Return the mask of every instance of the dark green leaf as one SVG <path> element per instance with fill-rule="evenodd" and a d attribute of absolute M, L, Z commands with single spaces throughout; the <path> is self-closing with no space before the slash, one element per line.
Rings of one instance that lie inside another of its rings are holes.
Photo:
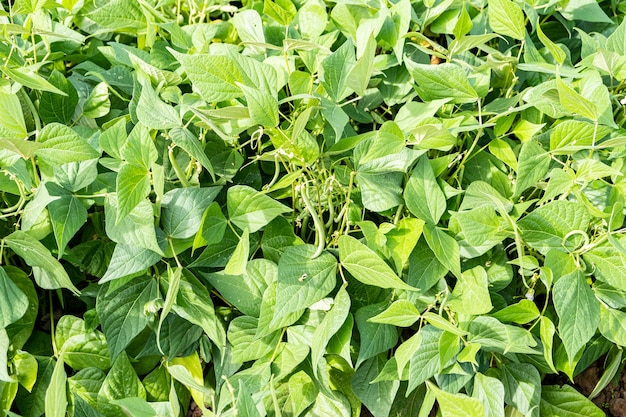
<path fill-rule="evenodd" d="M 59 122 L 67 125 L 70 124 L 78 102 L 78 95 L 76 90 L 69 80 L 68 80 L 59 72 L 54 70 L 49 77 L 48 81 L 67 95 L 65 96 L 46 91 L 41 94 L 39 109 L 39 114 L 42 120 L 46 123 L 50 123 Z"/>
<path fill-rule="evenodd" d="M 294 312 L 310 306 L 330 293 L 335 288 L 337 263 L 336 259 L 329 252 L 324 252 L 316 258 L 312 257 L 316 251 L 315 245 L 300 245 L 286 248 L 278 264 L 278 279 L 276 293 L 276 308 L 274 312 L 274 321 Z"/>
<path fill-rule="evenodd" d="M 382 312 L 385 308 L 385 304 L 373 304 L 359 309 L 355 314 L 355 319 L 361 338 L 361 343 L 357 363 L 357 367 L 365 361 L 391 348 L 397 343 L 398 337 L 397 329 L 393 326 L 386 324 L 382 324 L 371 322 L 370 319 Z"/>
<path fill-rule="evenodd" d="M 372 382 L 384 367 L 386 360 L 385 355 L 379 355 L 364 362 L 357 370 L 352 378 L 351 384 L 355 394 L 375 417 L 387 417 L 389 413 L 400 384 L 400 381 L 384 381 L 373 383 Z"/>
<path fill-rule="evenodd" d="M 146 315 L 145 305 L 157 297 L 157 287 L 154 279 L 144 276 L 134 279 L 114 289 L 109 290 L 110 284 L 103 285 L 98 294 L 96 307 L 101 324 L 108 343 L 112 359 L 115 360 L 126 347 L 150 322 L 150 317 Z"/>
<path fill-rule="evenodd" d="M 163 226 L 163 230 L 168 237 L 179 239 L 185 239 L 193 236 L 198 232 L 201 222 L 203 214 L 221 190 L 222 187 L 204 187 L 200 188 L 182 188 L 174 189 L 166 193 L 162 199 L 162 212 L 161 217 Z"/>

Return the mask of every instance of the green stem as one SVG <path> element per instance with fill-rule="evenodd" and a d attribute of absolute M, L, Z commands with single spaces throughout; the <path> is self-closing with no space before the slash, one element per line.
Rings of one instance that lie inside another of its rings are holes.
<path fill-rule="evenodd" d="M 301 193 L 302 199 L 313 220 L 316 231 L 317 250 L 312 257 L 314 259 L 321 255 L 324 249 L 326 236 L 325 235 L 325 229 L 323 224 L 315 208 L 310 201 L 308 195 L 306 183 L 301 186 Z"/>
<path fill-rule="evenodd" d="M 55 330 L 54 315 L 52 299 L 52 292 L 49 292 L 49 308 L 51 332 L 51 340 L 54 356 L 58 357 L 58 351 L 55 340 Z"/>
<path fill-rule="evenodd" d="M 187 179 L 185 175 L 182 171 L 173 153 L 173 151 L 174 147 L 169 147 L 168 152 L 168 156 L 170 163 L 176 174 L 181 184 L 184 188 L 188 188 L 189 184 Z"/>
<path fill-rule="evenodd" d="M 349 218 L 349 209 L 351 201 L 351 192 L 353 187 L 354 181 L 354 177 L 356 174 L 355 170 L 350 173 L 349 181 L 348 190 L 346 198 L 346 203 L 344 207 L 345 211 L 343 217 L 341 227 L 337 230 L 341 231 L 345 228 L 345 234 L 348 234 L 350 225 Z"/>

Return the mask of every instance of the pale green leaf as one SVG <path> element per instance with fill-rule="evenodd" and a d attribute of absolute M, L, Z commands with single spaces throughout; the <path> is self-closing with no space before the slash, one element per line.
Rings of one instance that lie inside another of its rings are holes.
<path fill-rule="evenodd" d="M 153 163 L 157 161 L 158 153 L 155 145 L 150 135 L 148 128 L 141 124 L 137 124 L 128 136 L 126 143 L 120 151 L 121 155 L 128 163 L 136 166 L 145 168 L 147 171 L 151 167 Z"/>
<path fill-rule="evenodd" d="M 607 242 L 592 249 L 588 252 L 584 254 L 585 261 L 593 264 L 597 269 L 595 276 L 600 280 L 621 291 L 626 291 L 626 256 L 620 252 Z"/>
<path fill-rule="evenodd" d="M 296 15 L 297 11 L 291 0 L 264 0 L 263 5 L 263 13 L 269 16 L 273 19 L 280 24 L 284 26 L 288 26 L 292 22 Z"/>
<path fill-rule="evenodd" d="M 236 185 L 228 188 L 227 199 L 227 203 L 229 218 L 235 225 L 242 229 L 247 227 L 251 233 L 258 231 L 276 217 L 283 213 L 291 211 L 291 209 L 268 196 L 259 192 L 248 186 L 242 185 Z"/>
<path fill-rule="evenodd" d="M 224 236 L 227 225 L 227 221 L 218 202 L 212 202 L 205 211 L 200 222 L 200 228 L 195 236 L 193 246 L 194 250 L 200 247 L 219 242 Z M 264 240 L 268 233 L 264 234 Z"/>
<path fill-rule="evenodd" d="M 604 11 L 600 5 L 596 0 L 569 0 L 560 11 L 563 17 L 569 21 L 580 20 L 588 22 L 596 22 L 612 24 L 613 22 L 609 16 Z"/>
<path fill-rule="evenodd" d="M 452 334 L 462 337 L 468 334 L 466 331 L 462 330 L 443 317 L 430 311 L 426 311 L 422 316 L 425 320 L 433 326 L 439 329 Z"/>
<path fill-rule="evenodd" d="M 232 17 L 231 21 L 237 31 L 237 33 L 242 42 L 259 43 L 265 43 L 265 38 L 262 21 L 258 11 L 253 9 L 249 9 L 247 10 L 241 10 Z M 250 48 L 258 53 L 261 48 L 254 47 Z"/>
<path fill-rule="evenodd" d="M 136 33 L 140 30 L 145 29 L 146 25 L 146 20 L 139 2 L 128 2 L 124 0 L 114 0 L 102 3 L 102 6 L 94 10 L 88 15 L 90 19 L 97 23 L 97 24 L 113 31 Z"/>
<path fill-rule="evenodd" d="M 600 409 L 593 403 L 572 387 L 568 385 L 559 386 L 551 385 L 547 385 L 542 387 L 540 408 L 541 406 L 541 414 L 546 416 L 550 415 L 562 417 L 600 417 L 605 416 L 605 412 Z"/>
<path fill-rule="evenodd" d="M 323 33 L 328 21 L 328 16 L 326 11 L 326 7 L 316 3 L 311 2 L 307 2 L 300 7 L 297 14 L 297 20 L 300 32 L 305 39 L 315 39 Z"/>
<path fill-rule="evenodd" d="M 488 15 L 490 27 L 497 33 L 519 40 L 523 40 L 526 34 L 525 25 L 525 19 L 522 9 L 514 2 L 510 0 L 488 0 Z"/>
<path fill-rule="evenodd" d="M 275 317 L 275 312 L 278 306 L 276 300 L 277 282 L 271 282 L 262 294 L 262 301 L 260 307 L 258 327 L 255 335 L 257 338 L 265 336 L 275 331 L 276 330 L 283 329 L 293 324 L 302 316 L 306 309 L 304 307 L 298 310 L 280 317 Z"/>
<path fill-rule="evenodd" d="M 236 411 L 236 415 L 242 417 L 261 417 L 261 415 L 256 407 L 255 402 L 252 397 L 252 393 L 248 391 L 248 390 L 242 379 L 239 379 L 238 394 L 237 398 Z"/>
<path fill-rule="evenodd" d="M 356 279 L 365 284 L 383 288 L 394 288 L 408 290 L 416 290 L 399 278 L 393 271 L 377 254 L 354 238 L 343 234 L 338 240 L 339 250 L 339 256 L 341 263 Z"/>
<path fill-rule="evenodd" d="M 116 189 L 118 201 L 117 212 L 117 221 L 119 222 L 135 209 L 140 202 L 144 201 L 151 191 L 149 171 L 144 167 L 128 164 L 124 164 L 119 171 L 116 180 Z"/>
<path fill-rule="evenodd" d="M 472 397 L 481 401 L 484 409 L 484 417 L 505 417 L 504 404 L 504 387 L 501 381 L 496 378 L 484 375 L 481 373 L 477 373 L 474 377 L 474 384 L 472 393 Z"/>
<path fill-rule="evenodd" d="M 369 319 L 370 322 L 384 324 L 388 324 L 400 327 L 408 327 L 412 325 L 421 317 L 419 312 L 413 303 L 407 300 L 396 300 L 385 310 L 377 315 Z"/>
<path fill-rule="evenodd" d="M 347 400 L 345 396 L 337 392 L 334 394 L 335 398 L 331 398 L 321 392 L 320 392 L 317 397 L 315 402 L 309 412 L 310 417 L 349 417 L 352 415 L 349 401 Z"/>
<path fill-rule="evenodd" d="M 610 51 L 618 53 L 620 55 L 626 55 L 626 21 L 623 20 L 621 23 L 606 40 L 606 48 Z"/>
<path fill-rule="evenodd" d="M 409 377 L 407 393 L 411 392 L 420 385 L 437 373 L 439 366 L 439 341 L 443 332 L 433 326 L 425 325 L 419 332 L 422 338 L 421 344 L 414 346 L 415 350 L 411 354 L 409 368 Z"/>
<path fill-rule="evenodd" d="M 350 71 L 349 75 L 346 81 L 347 86 L 360 96 L 364 95 L 370 80 L 373 71 L 373 67 L 376 49 L 376 41 L 374 36 L 370 34 L 363 54 L 359 57 L 354 66 Z"/>
<path fill-rule="evenodd" d="M 490 206 L 492 207 L 501 214 L 510 212 L 514 205 L 509 200 L 502 196 L 500 192 L 484 181 L 473 181 L 467 188 L 461 205 L 460 210 L 464 210 L 486 206 Z"/>
<path fill-rule="evenodd" d="M 418 241 L 423 229 L 424 220 L 406 217 L 399 221 L 394 229 L 386 233 L 386 245 L 392 256 L 396 266 L 396 271 L 402 271 Z"/>
<path fill-rule="evenodd" d="M 24 159 L 28 159 L 32 157 L 36 154 L 36 151 L 40 148 L 40 144 L 32 141 L 28 141 L 23 139 L 10 138 L 5 137 L 0 139 L 0 150 L 6 150 L 14 153 L 20 156 Z M 6 134 L 6 136 L 10 136 L 10 134 Z M 0 131 L 1 133 L 1 126 Z"/>
<path fill-rule="evenodd" d="M 14 363 L 16 377 L 21 386 L 30 392 L 32 392 L 33 387 L 37 380 L 38 374 L 38 363 L 34 355 L 23 351 L 18 351 L 13 358 L 13 365 Z"/>
<path fill-rule="evenodd" d="M 114 242 L 137 246 L 161 254 L 163 253 L 158 243 L 154 223 L 154 217 L 152 204 L 147 199 L 141 200 L 133 210 L 124 218 L 118 219 L 117 214 L 118 199 L 115 193 L 108 195 L 105 201 L 105 230 L 108 237 Z"/>
<path fill-rule="evenodd" d="M 413 170 L 404 192 L 404 197 L 407 207 L 412 214 L 424 221 L 431 224 L 437 224 L 439 220 L 446 210 L 446 199 L 444 194 L 437 182 L 431 165 L 429 160 L 426 156 L 422 156 Z"/>
<path fill-rule="evenodd" d="M 0 387 L 2 387 L 2 384 L 11 384 L 17 382 L 15 376 L 8 374 L 8 356 L 10 344 L 9 338 L 5 329 L 0 329 Z"/>
<path fill-rule="evenodd" d="M 129 397 L 110 401 L 111 403 L 121 407 L 125 414 L 130 416 L 137 417 L 157 417 L 157 413 L 150 405 L 146 400 L 138 397 Z"/>
<path fill-rule="evenodd" d="M 108 415 L 114 414 L 120 416 L 121 410 L 119 407 L 114 405 L 111 401 L 134 397 L 138 397 L 142 399 L 146 399 L 146 392 L 133 367 L 126 353 L 121 353 L 114 362 L 111 369 L 108 373 L 98 393 L 97 401 L 98 403 L 98 409 L 103 411 Z"/>
<path fill-rule="evenodd" d="M 246 274 L 235 276 L 226 274 L 222 271 L 214 273 L 200 273 L 212 286 L 216 288 L 225 299 L 243 313 L 250 316 L 259 317 L 262 302 L 264 298 L 263 294 L 270 283 L 277 278 L 277 265 L 270 261 L 265 259 L 253 259 L 247 263 Z"/>
<path fill-rule="evenodd" d="M 536 26 L 537 34 L 539 39 L 548 50 L 554 58 L 557 63 L 561 65 L 563 64 L 566 57 L 565 52 L 557 45 L 546 36 L 541 28 L 541 25 L 537 24 Z"/>
<path fill-rule="evenodd" d="M 488 205 L 484 205 L 467 211 L 463 211 L 452 214 L 452 220 L 458 223 L 463 237 L 468 244 L 474 247 L 485 247 L 488 249 L 503 241 L 510 234 L 507 230 L 509 224 L 502 218 L 497 216 L 493 207 Z"/>
<path fill-rule="evenodd" d="M 18 320 L 6 327 L 6 330 L 14 350 L 21 350 L 30 337 L 34 327 L 38 314 L 39 300 L 35 286 L 30 277 L 21 269 L 13 266 L 5 265 L 3 268 L 8 277 L 27 298 L 28 300 L 26 311 Z M 14 308 L 19 311 L 21 303 L 21 297 L 16 297 L 12 304 L 16 304 Z"/>
<path fill-rule="evenodd" d="M 490 297 L 488 286 L 489 285 L 487 273 L 483 267 L 478 266 L 463 272 L 460 279 L 458 280 L 449 300 L 448 305 L 452 311 L 463 314 L 474 315 L 478 315 L 487 313 L 493 308 Z"/>
<path fill-rule="evenodd" d="M 170 360 L 165 363 L 168 373 L 175 379 L 191 390 L 190 391 L 193 398 L 199 404 L 204 404 L 204 397 L 209 398 L 214 393 L 204 386 L 203 379 L 203 371 L 200 359 L 197 353 L 194 353 L 184 358 L 178 357 Z"/>
<path fill-rule="evenodd" d="M 346 290 L 345 286 L 342 286 L 335 297 L 333 305 L 329 311 L 325 315 L 321 323 L 316 328 L 313 334 L 311 348 L 311 361 L 313 365 L 314 374 L 318 374 L 318 365 L 325 352 L 327 346 L 332 337 L 339 331 L 348 316 L 351 304 L 351 300 Z"/>
<path fill-rule="evenodd" d="M 0 112 L 3 116 L 0 121 L 0 137 L 4 138 L 23 139 L 27 136 L 27 132 L 23 113 L 19 98 L 14 94 L 8 94 L 4 92 L 0 92 Z"/>
<path fill-rule="evenodd" d="M 157 93 L 153 88 L 149 80 L 146 75 L 139 73 L 144 76 L 138 76 L 138 80 L 141 86 L 141 91 L 136 111 L 138 120 L 144 125 L 151 129 L 167 129 L 179 127 L 181 124 L 180 116 L 176 110 L 171 106 L 163 102 Z"/>
<path fill-rule="evenodd" d="M 248 229 L 246 227 L 243 232 L 235 249 L 224 269 L 224 273 L 227 275 L 241 275 L 245 272 L 250 250 L 249 233 Z"/>
<path fill-rule="evenodd" d="M 541 354 L 532 348 L 538 344 L 529 331 L 521 327 L 503 324 L 493 317 L 485 316 L 478 316 L 471 321 L 468 329 L 469 333 L 468 340 L 481 345 L 483 351 L 505 353 L 511 352 L 516 353 Z"/>
<path fill-rule="evenodd" d="M 73 284 L 64 268 L 57 260 L 53 258 L 48 249 L 37 240 L 26 233 L 18 230 L 6 237 L 4 241 L 17 255 L 21 256 L 28 265 L 35 268 L 40 268 L 47 273 L 49 279 L 46 283 L 46 289 L 66 288 L 78 295 L 79 291 Z M 40 286 L 43 283 L 39 282 Z"/>
<path fill-rule="evenodd" d="M 177 354 L 171 355 L 167 353 L 167 349 L 163 349 L 161 343 L 161 331 L 165 320 L 170 312 L 176 301 L 177 296 L 183 269 L 179 266 L 172 268 L 168 264 L 167 269 L 167 278 L 163 277 L 163 285 L 167 287 L 165 299 L 163 303 L 156 332 L 156 339 L 158 351 L 168 357 L 177 356 Z M 167 340 L 170 347 L 174 344 L 168 340 Z M 172 322 L 168 321 L 168 325 Z M 168 330 L 172 327 L 168 326 Z"/>
<path fill-rule="evenodd" d="M 276 97 L 268 91 L 264 91 L 254 87 L 249 87 L 241 83 L 237 83 L 238 87 L 242 90 L 248 106 L 250 117 L 253 121 L 267 128 L 277 127 L 279 121 L 278 102 Z"/>
<path fill-rule="evenodd" d="M 559 96 L 559 102 L 567 111 L 587 118 L 593 121 L 598 121 L 598 110 L 596 104 L 587 99 L 567 85 L 559 78 L 556 79 L 556 84 Z"/>
<path fill-rule="evenodd" d="M 29 306 L 29 302 L 28 298 L 10 278 L 2 267 L 0 267 L 0 329 L 4 329 L 9 325 L 19 320 L 27 311 Z"/>
<path fill-rule="evenodd" d="M 554 249 L 564 252 L 571 252 L 579 248 L 585 241 L 586 232 L 589 225 L 590 217 L 584 206 L 578 203 L 570 201 L 557 200 L 546 204 L 536 209 L 519 221 L 518 225 L 524 239 L 531 247 L 536 249 L 543 254 L 547 254 L 550 250 Z"/>
<path fill-rule="evenodd" d="M 256 338 L 255 336 L 258 323 L 258 319 L 250 316 L 239 316 L 230 322 L 227 334 L 227 338 L 232 346 L 232 361 L 241 363 L 258 359 L 274 351 L 280 340 L 281 332 L 277 331 L 271 333 L 261 338 Z"/>
<path fill-rule="evenodd" d="M 0 69 L 10 78 L 16 82 L 24 86 L 35 90 L 39 90 L 64 96 L 67 94 L 49 82 L 43 77 L 37 73 L 38 69 L 46 62 L 42 62 L 32 65 L 25 65 L 18 67 L 10 68 L 5 65 Z"/>
<path fill-rule="evenodd" d="M 526 324 L 538 318 L 540 314 L 538 309 L 535 303 L 527 299 L 523 299 L 517 303 L 508 306 L 492 314 L 492 316 L 503 322 L 513 322 L 519 324 Z"/>
<path fill-rule="evenodd" d="M 429 248 L 431 249 L 439 263 L 449 270 L 457 277 L 461 277 L 460 256 L 459 247 L 457 241 L 451 236 L 433 225 L 426 224 L 423 233 Z"/>
<path fill-rule="evenodd" d="M 408 59 L 405 62 L 410 73 L 416 83 L 416 89 L 421 98 L 426 102 L 442 99 L 450 99 L 454 103 L 468 103 L 476 101 L 479 97 L 478 94 L 470 84 L 467 75 L 461 66 L 456 64 L 448 63 L 437 65 L 418 64 Z"/>
<path fill-rule="evenodd" d="M 109 95 L 108 87 L 105 82 L 101 82 L 94 87 L 87 98 L 83 106 L 83 116 L 89 118 L 99 118 L 108 114 L 111 106 Z"/>
<path fill-rule="evenodd" d="M 45 395 L 45 413 L 46 417 L 65 417 L 68 403 L 67 400 L 67 375 L 64 367 L 63 354 L 61 354 L 57 361 Z"/>
<path fill-rule="evenodd" d="M 99 140 L 99 144 L 107 155 L 117 159 L 123 159 L 121 152 L 122 149 L 125 145 L 128 136 L 126 132 L 126 122 L 125 118 L 121 118 L 113 124 L 106 124 L 107 128 L 101 133 Z"/>
<path fill-rule="evenodd" d="M 469 397 L 463 394 L 455 394 L 444 391 L 438 388 L 433 383 L 428 383 L 428 389 L 434 391 L 442 417 L 483 417 L 485 416 L 483 404 L 479 399 Z"/>
<path fill-rule="evenodd" d="M 523 144 L 520 153 L 518 161 L 518 174 L 515 186 L 514 198 L 519 197 L 527 189 L 535 185 L 540 180 L 544 178 L 548 171 L 551 159 L 549 153 L 545 151 L 537 141 L 531 140 Z"/>
<path fill-rule="evenodd" d="M 205 100 L 218 102 L 228 100 L 239 97 L 243 95 L 240 89 L 236 84 L 238 71 L 236 66 L 227 56 L 213 55 L 186 55 L 171 51 L 176 58 L 181 64 L 185 72 L 191 81 L 194 88 Z"/>
<path fill-rule="evenodd" d="M 35 154 L 42 160 L 53 166 L 56 166 L 71 162 L 75 162 L 97 158 L 101 155 L 98 152 L 69 127 L 58 123 L 50 123 L 43 128 L 39 133 L 37 137 L 37 142 L 42 144 Z"/>
<path fill-rule="evenodd" d="M 540 316 L 540 338 L 543 345 L 543 355 L 546 362 L 555 374 L 557 371 L 554 365 L 552 350 L 554 342 L 554 336 L 556 332 L 556 328 L 553 322 L 549 318 L 545 316 Z"/>
<path fill-rule="evenodd" d="M 576 150 L 589 148 L 609 133 L 611 129 L 604 126 L 596 126 L 592 123 L 579 120 L 565 120 L 554 127 L 550 133 L 550 148 L 553 153 L 560 154 L 566 154 Z"/>
<path fill-rule="evenodd" d="M 448 272 L 448 268 L 439 261 L 424 239 L 420 239 L 411 253 L 409 259 L 409 267 L 407 281 L 409 284 L 419 289 L 423 292 L 427 291 L 439 282 Z"/>
<path fill-rule="evenodd" d="M 598 328 L 604 337 L 616 344 L 620 346 L 626 346 L 626 313 L 616 309 L 606 307 L 602 304 L 600 304 L 600 319 Z"/>
<path fill-rule="evenodd" d="M 63 342 L 57 346 L 63 351 L 63 359 L 68 366 L 75 370 L 80 370 L 93 367 L 105 370 L 109 369 L 111 365 L 109 355 L 109 351 L 106 339 L 102 333 L 98 331 L 87 331 L 82 320 L 76 319 L 77 325 Z M 64 323 L 60 321 L 60 327 Z M 63 316 L 66 317 L 74 317 L 72 316 Z"/>

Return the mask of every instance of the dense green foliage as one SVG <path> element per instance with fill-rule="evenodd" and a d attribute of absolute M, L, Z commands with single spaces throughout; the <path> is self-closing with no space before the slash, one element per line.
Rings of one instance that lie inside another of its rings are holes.
<path fill-rule="evenodd" d="M 626 235 L 624 227 L 625 165 L 626 6 L 618 0 L 341 0 L 246 0 L 242 4 L 216 0 L 13 0 L 0 10 L 0 189 L 2 196 L 0 215 L 0 417 L 184 416 L 192 398 L 206 416 L 358 416 L 365 407 L 375 416 L 426 416 L 436 406 L 442 416 L 603 416 L 603 412 L 571 387 L 542 384 L 545 375 L 561 373 L 571 379 L 604 356 L 607 370 L 595 390 L 599 391 L 622 369 L 626 342 Z"/>

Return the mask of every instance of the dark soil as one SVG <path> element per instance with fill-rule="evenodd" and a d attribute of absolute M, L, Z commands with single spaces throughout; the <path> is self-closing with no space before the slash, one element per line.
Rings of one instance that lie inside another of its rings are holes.
<path fill-rule="evenodd" d="M 620 378 L 616 385 L 611 383 L 592 400 L 596 405 L 606 412 L 607 417 L 626 417 L 626 370 L 623 370 Z M 593 390 L 604 371 L 602 361 L 598 361 L 586 370 L 575 378 L 575 388 L 584 395 L 588 396 Z"/>
<path fill-rule="evenodd" d="M 201 409 L 197 407 L 196 403 L 192 400 L 191 403 L 190 408 L 187 414 L 187 417 L 202 417 L 202 413 Z"/>

